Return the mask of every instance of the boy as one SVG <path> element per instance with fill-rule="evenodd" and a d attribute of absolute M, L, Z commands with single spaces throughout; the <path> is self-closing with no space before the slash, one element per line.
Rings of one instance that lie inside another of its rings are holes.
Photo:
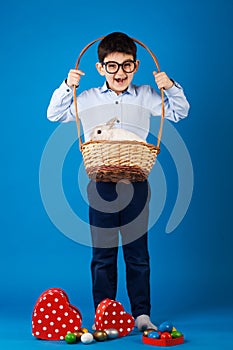
<path fill-rule="evenodd" d="M 117 184 L 109 182 L 98 182 L 90 181 L 88 185 L 89 211 L 90 226 L 93 245 L 93 252 L 91 265 L 94 303 L 95 308 L 105 298 L 115 299 L 117 290 L 117 269 L 118 235 L 120 231 L 122 242 L 122 246 L 126 268 L 127 289 L 130 301 L 132 314 L 135 319 L 135 326 L 141 331 L 147 328 L 157 328 L 150 320 L 150 271 L 147 233 L 149 209 L 150 190 L 148 181 L 130 183 L 126 181 L 122 181 Z M 132 84 L 133 78 L 138 69 L 139 65 L 136 55 L 136 46 L 134 41 L 124 33 L 115 32 L 106 36 L 100 43 L 98 47 L 98 56 L 99 60 L 96 64 L 97 71 L 107 79 L 102 87 L 87 90 L 77 96 L 78 109 L 84 132 L 85 141 L 89 140 L 91 130 L 97 125 L 105 123 L 110 117 L 102 113 L 102 121 L 97 112 L 93 114 L 93 108 L 105 106 L 107 111 L 114 110 L 118 118 L 116 127 L 127 129 L 134 132 L 145 140 L 149 132 L 149 119 L 151 115 L 161 115 L 161 96 L 151 87 L 146 85 L 136 86 Z M 79 86 L 80 78 L 85 74 L 80 70 L 71 69 L 67 78 L 54 93 L 51 99 L 47 115 L 49 120 L 54 121 L 66 122 L 75 120 L 75 115 L 73 99 L 73 86 Z M 165 93 L 165 117 L 176 122 L 184 118 L 188 115 L 189 106 L 181 86 L 169 78 L 165 72 L 153 73 L 158 89 L 164 88 Z M 133 113 L 126 113 L 123 106 L 135 106 Z"/>

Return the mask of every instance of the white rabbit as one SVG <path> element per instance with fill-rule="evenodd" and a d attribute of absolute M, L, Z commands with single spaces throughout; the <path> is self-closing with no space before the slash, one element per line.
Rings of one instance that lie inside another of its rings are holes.
<path fill-rule="evenodd" d="M 114 125 L 117 119 L 118 118 L 113 118 L 106 123 L 102 125 L 96 126 L 92 132 L 91 131 L 90 138 L 92 140 L 116 140 L 120 141 L 125 140 L 136 141 L 145 142 L 144 140 L 134 133 L 124 129 L 117 128 L 113 128 Z"/>

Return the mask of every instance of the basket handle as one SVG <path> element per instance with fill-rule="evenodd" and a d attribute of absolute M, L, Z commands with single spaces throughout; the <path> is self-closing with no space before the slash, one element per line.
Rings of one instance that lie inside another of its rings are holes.
<path fill-rule="evenodd" d="M 157 139 L 157 146 L 156 146 L 159 152 L 163 128 L 165 114 L 164 97 L 164 88 L 160 89 L 162 104 L 161 117 L 160 126 Z M 75 112 L 77 128 L 79 143 L 79 145 L 80 151 L 83 143 L 80 131 L 80 120 L 78 115 L 77 98 L 76 90 L 76 86 L 75 85 L 73 86 L 74 98 Z M 97 42 L 100 41 L 106 37 L 104 36 L 94 40 L 85 46 L 81 52 L 80 53 L 76 62 L 75 69 L 78 69 L 81 58 L 83 55 L 88 49 L 90 47 Z M 148 51 L 152 57 L 154 61 L 157 68 L 158 72 L 160 72 L 160 67 L 158 61 L 156 57 L 153 53 L 145 44 L 138 40 L 134 38 L 132 38 L 132 40 L 140 45 Z"/>

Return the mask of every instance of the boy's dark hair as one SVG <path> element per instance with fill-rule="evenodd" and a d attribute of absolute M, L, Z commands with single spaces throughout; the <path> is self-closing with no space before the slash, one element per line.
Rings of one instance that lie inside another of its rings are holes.
<path fill-rule="evenodd" d="M 131 54 L 133 56 L 134 60 L 136 60 L 136 56 L 137 48 L 135 43 L 132 38 L 125 34 L 120 32 L 114 32 L 109 34 L 105 37 L 101 41 L 98 46 L 98 56 L 99 62 L 103 62 L 105 57 L 110 53 L 119 52 L 127 54 Z"/>

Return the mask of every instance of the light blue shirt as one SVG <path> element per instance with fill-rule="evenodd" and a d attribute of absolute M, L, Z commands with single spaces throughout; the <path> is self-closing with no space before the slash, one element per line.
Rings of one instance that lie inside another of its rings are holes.
<path fill-rule="evenodd" d="M 161 96 L 155 89 L 148 85 L 144 85 L 138 86 L 130 84 L 127 90 L 118 95 L 108 87 L 105 81 L 104 86 L 87 90 L 77 96 L 77 102 L 79 114 L 84 133 L 85 141 L 90 140 L 90 134 L 94 127 L 103 124 L 114 117 L 117 117 L 116 127 L 126 129 L 135 133 L 144 140 L 147 138 L 150 127 L 150 116 L 161 116 Z M 54 91 L 47 112 L 47 116 L 50 121 L 68 122 L 75 121 L 75 112 L 73 98 L 73 89 L 68 87 L 65 81 Z M 187 117 L 190 106 L 185 96 L 182 88 L 176 81 L 171 88 L 165 91 L 165 118 L 175 122 Z"/>

